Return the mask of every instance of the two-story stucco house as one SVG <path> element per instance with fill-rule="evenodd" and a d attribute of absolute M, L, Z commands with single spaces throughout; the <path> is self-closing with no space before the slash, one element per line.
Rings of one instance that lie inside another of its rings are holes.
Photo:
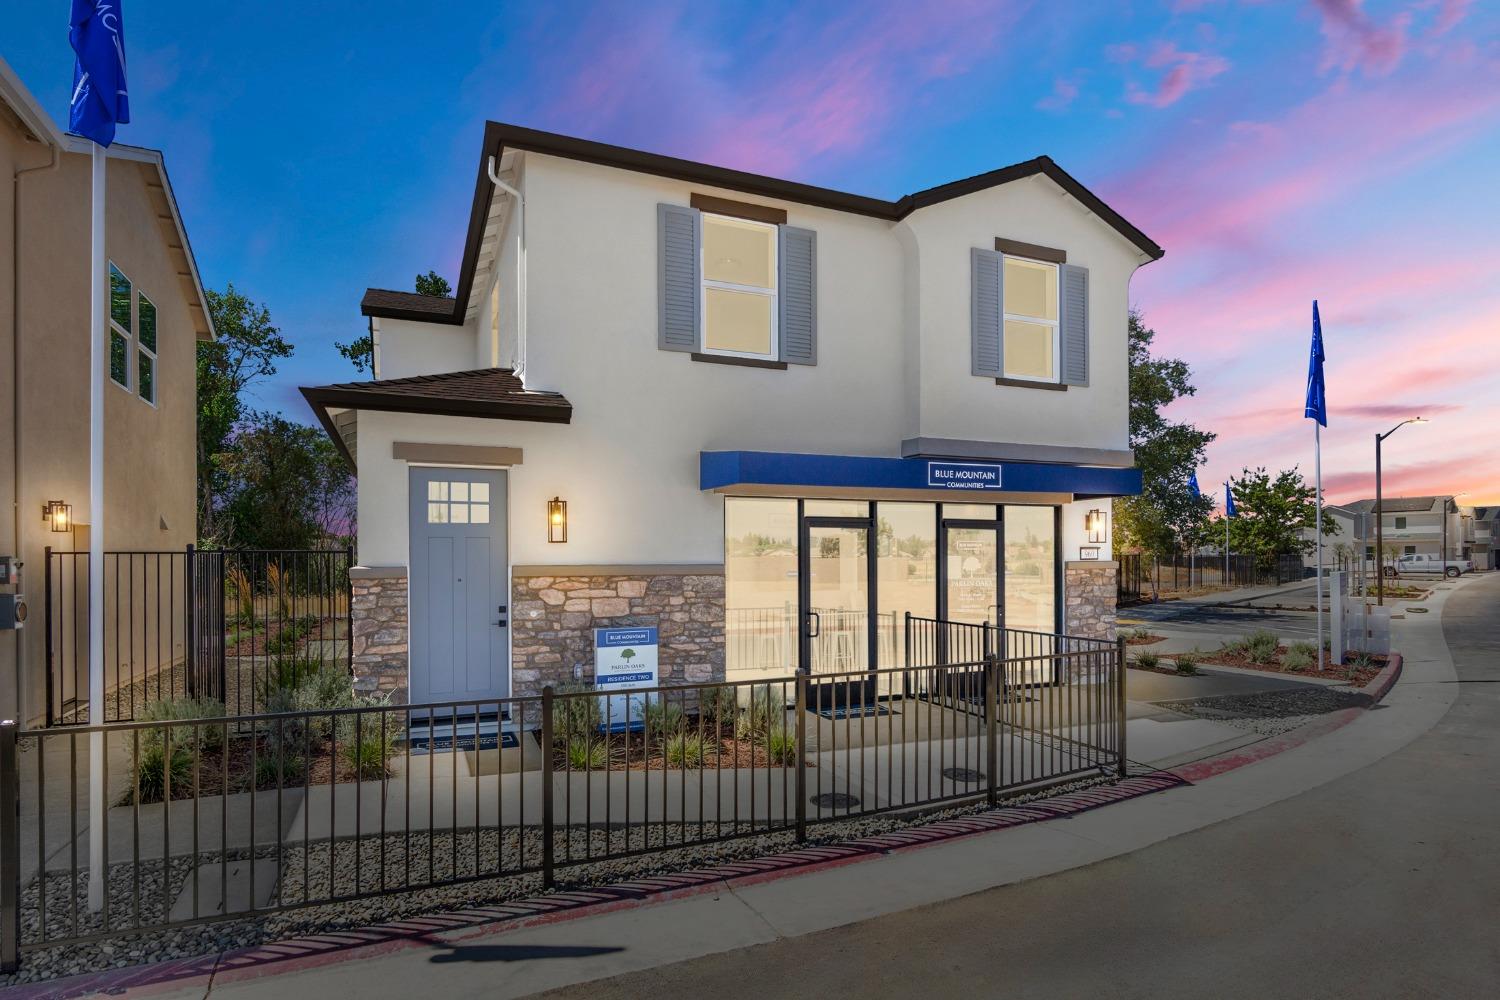
<path fill-rule="evenodd" d="M 59 711 L 78 697 L 87 662 L 86 632 L 56 636 L 58 668 L 48 671 L 46 550 L 87 552 L 95 513 L 89 509 L 90 143 L 60 130 L 6 63 L 0 60 L 0 170 L 7 180 L 0 195 L 0 415 L 0 496 L 6 513 L 0 520 L 0 555 L 24 564 L 23 571 L 0 591 L 23 593 L 32 614 L 23 628 L 0 636 L 0 709 L 5 716 L 31 720 Z M 212 337 L 212 327 L 192 252 L 160 152 L 116 143 L 107 153 L 106 252 L 110 268 L 105 397 L 105 546 L 109 551 L 180 550 L 196 540 L 196 359 L 198 342 Z M 184 652 L 179 634 L 151 634 L 148 658 L 144 635 L 134 638 L 135 660 L 169 661 Z M 114 609 L 106 608 L 110 655 L 115 661 L 132 659 L 131 647 L 113 638 Z M 83 578 L 74 574 L 52 585 L 73 609 Z M 68 620 L 86 629 L 87 616 L 74 614 Z"/>
<path fill-rule="evenodd" d="M 1108 561 L 1111 499 L 1140 489 L 1128 444 L 1127 316 L 1130 276 L 1162 249 L 1045 156 L 889 201 L 491 122 L 486 128 L 454 299 L 370 290 L 362 303 L 375 342 L 375 380 L 303 389 L 310 404 L 359 472 L 355 663 L 361 682 L 419 702 L 494 697 L 592 677 L 594 628 L 657 626 L 662 680 L 666 683 L 900 665 L 906 613 L 1056 633 L 1113 634 L 1116 566 Z"/>

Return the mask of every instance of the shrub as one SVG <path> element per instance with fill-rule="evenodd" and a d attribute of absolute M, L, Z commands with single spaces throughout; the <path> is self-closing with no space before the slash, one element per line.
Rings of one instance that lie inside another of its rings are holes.
<path fill-rule="evenodd" d="M 664 755 L 669 766 L 687 769 L 701 767 L 705 756 L 704 742 L 697 734 L 679 733 L 668 738 L 664 746 Z"/>
<path fill-rule="evenodd" d="M 643 718 L 646 731 L 659 739 L 668 738 L 681 733 L 685 724 L 685 715 L 680 705 L 669 702 L 659 695 L 651 700 L 647 701 L 643 708 Z"/>
<path fill-rule="evenodd" d="M 784 727 L 778 725 L 767 732 L 765 740 L 767 756 L 771 764 L 786 765 L 795 763 L 797 756 L 797 742 L 795 733 L 787 731 Z"/>
<path fill-rule="evenodd" d="M 268 663 L 265 673 L 256 679 L 256 693 L 262 705 L 268 705 L 278 691 L 294 690 L 301 686 L 307 679 L 324 671 L 325 665 L 321 658 L 277 655 Z"/>
<path fill-rule="evenodd" d="M 144 730 L 141 737 L 142 746 L 153 746 L 160 749 L 165 735 L 170 728 L 170 742 L 174 748 L 195 752 L 203 750 L 216 750 L 222 745 L 224 733 L 222 725 L 208 724 L 196 727 L 188 725 L 156 727 Z M 217 700 L 206 698 L 182 698 L 151 702 L 142 709 L 141 722 L 172 722 L 189 720 L 222 719 L 225 715 L 224 705 Z"/>
<path fill-rule="evenodd" d="M 575 697 L 557 698 L 554 702 L 554 743 L 569 744 L 573 739 L 583 737 L 593 738 L 603 721 L 603 697 Z M 587 685 L 581 684 L 567 684 L 556 687 L 556 694 L 577 695 L 594 690 Z"/>
<path fill-rule="evenodd" d="M 733 720 L 738 709 L 736 694 L 734 688 L 729 686 L 719 686 L 701 689 L 699 695 L 699 714 L 705 724 L 720 725 Z"/>
<path fill-rule="evenodd" d="M 121 805 L 159 803 L 166 799 L 168 778 L 173 789 L 183 789 L 192 786 L 194 755 L 185 747 L 173 747 L 169 760 L 165 748 L 160 742 L 141 745 L 132 786 L 127 792 Z"/>
<path fill-rule="evenodd" d="M 400 712 L 369 711 L 337 716 L 338 750 L 360 780 L 373 780 L 386 777 L 388 773 L 387 764 L 394 751 L 394 745 L 405 716 Z M 358 707 L 376 709 L 385 706 L 385 699 L 365 698 L 356 700 Z"/>
<path fill-rule="evenodd" d="M 279 760 L 274 750 L 257 756 L 255 763 L 255 786 L 260 789 L 277 787 L 279 779 L 282 786 L 300 783 L 306 772 L 306 759 L 299 755 L 282 753 Z"/>
<path fill-rule="evenodd" d="M 1295 672 L 1305 671 L 1313 667 L 1315 663 L 1314 647 L 1310 644 L 1304 643 L 1298 643 L 1287 651 L 1282 660 L 1283 670 Z"/>
<path fill-rule="evenodd" d="M 1199 655 L 1196 651 L 1178 654 L 1175 659 L 1176 670 L 1180 674 L 1190 676 L 1198 674 L 1198 665 Z"/>
<path fill-rule="evenodd" d="M 578 734 L 567 740 L 564 750 L 566 760 L 569 767 L 574 770 L 603 769 L 609 760 L 609 747 L 607 741 L 591 734 Z"/>
<path fill-rule="evenodd" d="M 1159 665 L 1160 659 L 1157 653 L 1150 652 L 1143 652 L 1135 656 L 1134 661 L 1136 666 L 1143 669 L 1152 670 L 1156 669 Z"/>
<path fill-rule="evenodd" d="M 1280 643 L 1275 634 L 1267 630 L 1257 630 L 1249 635 L 1228 644 L 1226 650 L 1244 657 L 1255 663 L 1262 664 L 1270 664 L 1275 662 Z"/>
<path fill-rule="evenodd" d="M 275 690 L 266 700 L 266 711 L 272 713 L 298 713 L 294 718 L 263 723 L 273 749 L 279 746 L 284 754 L 311 756 L 319 752 L 332 733 L 337 716 L 317 713 L 324 711 L 358 706 L 362 702 L 354 695 L 351 678 L 344 669 L 320 664 L 315 671 L 303 675 L 295 687 Z"/>
<path fill-rule="evenodd" d="M 745 734 L 752 736 L 764 734 L 782 723 L 785 714 L 783 700 L 771 685 L 757 685 L 750 688 L 748 701 L 743 710 L 737 728 Z"/>
<path fill-rule="evenodd" d="M 266 652 L 275 656 L 295 652 L 299 644 L 311 629 L 313 622 L 312 618 L 304 616 L 283 623 L 277 634 L 269 638 L 265 644 Z"/>

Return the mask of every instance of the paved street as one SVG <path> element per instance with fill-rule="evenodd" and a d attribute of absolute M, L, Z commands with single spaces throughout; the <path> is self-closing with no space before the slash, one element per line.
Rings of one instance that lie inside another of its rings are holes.
<path fill-rule="evenodd" d="M 1488 997 L 1500 972 L 1500 936 L 1495 933 L 1496 900 L 1500 900 L 1500 853 L 1494 846 L 1500 807 L 1500 575 L 1471 583 L 1450 597 L 1441 620 L 1461 686 L 1456 701 L 1434 729 L 1376 763 L 1274 805 L 1094 865 L 856 924 L 574 987 L 550 995 L 583 998 L 822 995 L 879 997 L 940 996 Z"/>

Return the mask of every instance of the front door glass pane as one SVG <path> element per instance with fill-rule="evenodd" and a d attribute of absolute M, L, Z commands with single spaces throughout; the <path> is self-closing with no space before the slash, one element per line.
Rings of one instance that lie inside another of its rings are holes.
<path fill-rule="evenodd" d="M 804 514 L 808 517 L 864 518 L 869 516 L 869 503 L 865 501 L 807 499 L 804 503 Z"/>
<path fill-rule="evenodd" d="M 797 667 L 798 578 L 797 559 L 797 507 L 796 500 L 731 497 L 725 499 L 726 629 L 726 669 L 731 679 L 757 673 L 784 677 Z"/>
<path fill-rule="evenodd" d="M 944 503 L 942 510 L 944 519 L 994 521 L 997 516 L 997 508 L 991 504 L 961 503 Z"/>
<path fill-rule="evenodd" d="M 808 531 L 809 549 L 808 553 L 810 630 L 814 633 L 809 640 L 809 667 L 813 674 L 864 670 L 870 667 L 868 632 L 869 622 L 868 529 L 810 526 Z"/>
<path fill-rule="evenodd" d="M 946 530 L 947 595 L 947 618 L 952 621 L 974 624 L 985 622 L 997 625 L 1000 620 L 997 570 L 998 542 L 996 528 L 949 525 Z"/>

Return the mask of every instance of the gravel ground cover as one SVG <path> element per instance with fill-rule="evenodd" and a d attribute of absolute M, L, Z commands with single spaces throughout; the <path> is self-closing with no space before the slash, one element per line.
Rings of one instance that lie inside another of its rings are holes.
<path fill-rule="evenodd" d="M 1164 708 L 1212 720 L 1267 736 L 1281 735 L 1329 713 L 1352 707 L 1361 707 L 1368 703 L 1368 697 L 1354 692 L 1321 687 L 1275 691 L 1155 703 Z"/>
<path fill-rule="evenodd" d="M 0 988 L 84 973 L 210 954 L 308 934 L 348 929 L 427 913 L 503 903 L 540 895 L 543 890 L 539 871 L 484 878 L 486 871 L 540 865 L 540 830 L 507 828 L 502 839 L 493 829 L 467 832 L 410 835 L 413 884 L 427 878 L 429 858 L 437 878 L 466 877 L 473 881 L 259 914 L 252 918 L 182 926 L 115 937 L 105 941 L 47 947 L 23 953 L 20 971 L 0 978 Z M 670 847 L 698 835 L 697 822 L 611 831 L 575 829 L 559 835 L 556 852 L 558 860 L 611 850 L 652 848 L 650 853 L 558 867 L 557 891 L 600 886 L 783 852 L 802 846 L 830 845 L 990 810 L 981 804 L 955 807 L 910 818 L 887 816 L 857 817 L 811 825 L 806 843 L 798 845 L 793 831 L 753 832 L 734 840 Z M 304 858 L 300 843 L 283 851 L 280 902 L 290 905 L 335 895 L 378 892 L 383 850 L 388 884 L 402 885 L 408 849 L 405 833 L 352 842 L 312 845 Z M 173 858 L 169 870 L 159 861 L 141 863 L 139 890 L 130 864 L 112 866 L 110 877 L 111 912 L 116 915 L 132 913 L 133 900 L 139 900 L 141 923 L 158 920 L 192 874 L 194 858 Z M 103 928 L 99 918 L 87 916 L 85 882 L 54 873 L 47 876 L 48 934 L 71 933 L 70 895 L 78 900 L 79 934 Z M 1102 775 L 1007 799 L 1005 806 L 1014 806 L 1114 781 Z M 37 941 L 39 918 L 35 879 L 22 893 L 23 940 Z M 257 858 L 276 858 L 275 847 L 256 850 Z M 218 855 L 197 862 L 218 864 Z"/>

